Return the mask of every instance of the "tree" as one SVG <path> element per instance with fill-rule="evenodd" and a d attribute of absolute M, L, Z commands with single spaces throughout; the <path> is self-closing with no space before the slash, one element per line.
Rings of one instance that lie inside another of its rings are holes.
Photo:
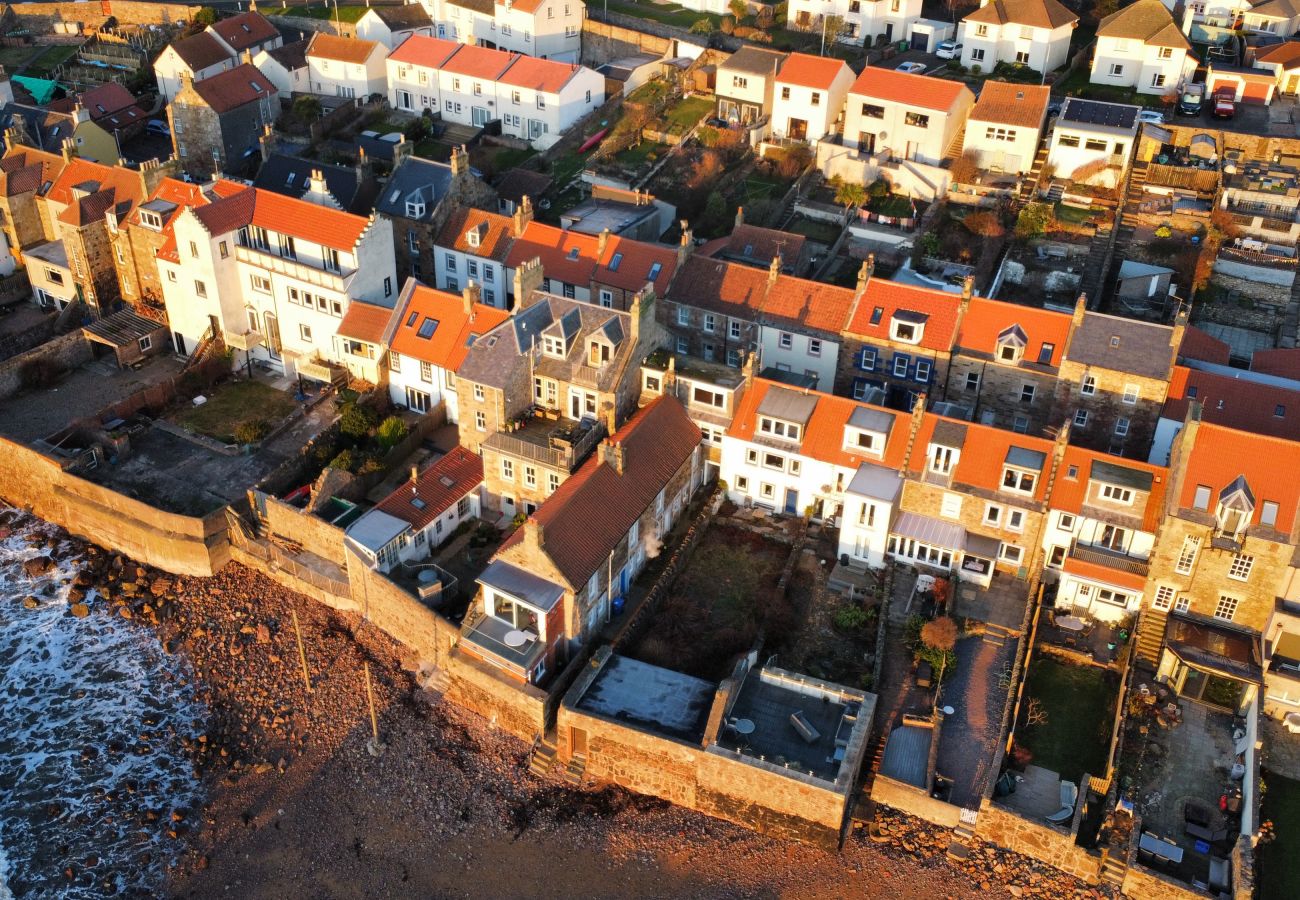
<path fill-rule="evenodd" d="M 840 180 L 836 185 L 835 202 L 849 209 L 862 206 L 867 201 L 867 191 L 861 184 Z"/>
<path fill-rule="evenodd" d="M 822 17 L 822 44 L 821 55 L 825 56 L 827 44 L 833 47 L 838 38 L 847 31 L 847 22 L 843 16 L 835 15 L 827 15 Z"/>
<path fill-rule="evenodd" d="M 1002 223 L 994 213 L 982 210 L 977 210 L 966 215 L 963 221 L 963 226 L 973 234 L 987 238 L 999 238 L 1005 234 L 1005 229 Z"/>
<path fill-rule="evenodd" d="M 1018 216 L 1015 228 L 1016 236 L 1023 239 L 1037 237 L 1043 235 L 1054 221 L 1054 212 L 1052 206 L 1047 203 L 1030 203 L 1023 208 Z"/>
<path fill-rule="evenodd" d="M 713 26 L 710 20 L 705 17 L 694 22 L 689 29 L 689 33 L 700 34 L 710 34 L 713 30 Z"/>
<path fill-rule="evenodd" d="M 738 23 L 742 20 L 749 14 L 749 7 L 746 0 L 730 0 L 728 8 Z"/>
<path fill-rule="evenodd" d="M 373 410 L 368 407 L 353 401 L 344 405 L 341 411 L 339 424 L 340 432 L 345 435 L 357 439 L 364 438 L 376 424 L 377 416 Z"/>
<path fill-rule="evenodd" d="M 721 153 L 717 150 L 705 149 L 700 154 L 699 158 L 692 167 L 688 182 L 689 187 L 693 190 L 698 190 L 706 187 L 715 181 L 724 169 Z"/>
<path fill-rule="evenodd" d="M 306 95 L 298 97 L 293 103 L 291 113 L 297 121 L 305 125 L 312 123 L 320 117 L 322 109 L 320 101 L 313 96 Z"/>
<path fill-rule="evenodd" d="M 891 183 L 883 176 L 878 178 L 868 186 L 867 191 L 869 198 L 876 200 L 881 200 L 888 196 L 891 192 Z"/>
<path fill-rule="evenodd" d="M 972 184 L 980 171 L 977 153 L 972 150 L 967 150 L 953 161 L 950 170 L 953 182 L 961 184 Z"/>
<path fill-rule="evenodd" d="M 946 616 L 941 616 L 928 622 L 921 628 L 920 637 L 922 644 L 938 656 L 939 670 L 936 684 L 941 688 L 946 668 L 955 662 L 954 650 L 958 635 L 958 630 L 954 620 Z"/>
<path fill-rule="evenodd" d="M 376 435 L 379 444 L 386 449 L 391 449 L 405 439 L 409 432 L 407 425 L 399 416 L 388 416 L 378 427 Z"/>
<path fill-rule="evenodd" d="M 205 28 L 215 24 L 217 18 L 215 8 L 204 6 L 196 10 L 192 18 L 192 22 Z"/>

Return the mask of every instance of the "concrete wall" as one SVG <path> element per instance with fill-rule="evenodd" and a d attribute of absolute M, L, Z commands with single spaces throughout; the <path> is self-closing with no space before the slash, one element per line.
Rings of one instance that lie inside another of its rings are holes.
<path fill-rule="evenodd" d="M 1036 859 L 1091 884 L 1100 883 L 1101 856 L 1076 845 L 1072 831 L 1061 830 L 1023 817 L 999 806 L 986 797 L 982 803 L 977 820 L 976 833 L 979 837 L 998 846 Z M 1131 896 L 1147 898 L 1146 894 L 1129 892 Z"/>
<path fill-rule="evenodd" d="M 1294 268 L 1274 268 L 1266 266 L 1257 266 L 1221 257 L 1215 260 L 1213 270 L 1216 276 L 1241 279 L 1247 284 L 1278 286 L 1286 288 L 1287 298 L 1280 295 L 1275 298 L 1270 296 L 1268 301 L 1284 306 L 1296 275 Z"/>
<path fill-rule="evenodd" d="M 29 509 L 38 517 L 67 528 L 71 533 L 113 550 L 127 554 L 139 562 L 178 574 L 210 576 L 230 560 L 224 508 L 201 518 L 168 513 L 63 471 L 58 462 L 21 445 L 0 437 L 0 496 L 13 505 Z"/>
<path fill-rule="evenodd" d="M 68 334 L 55 338 L 27 351 L 0 362 L 0 400 L 8 399 L 21 390 L 21 369 L 26 363 L 39 359 L 49 359 L 71 369 L 90 361 L 92 357 L 91 346 L 79 329 Z"/>

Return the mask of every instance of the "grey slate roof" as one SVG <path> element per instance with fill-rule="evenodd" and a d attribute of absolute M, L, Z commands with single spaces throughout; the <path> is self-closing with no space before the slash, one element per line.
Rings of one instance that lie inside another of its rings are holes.
<path fill-rule="evenodd" d="M 1149 492 L 1153 483 L 1153 476 L 1150 472 L 1129 468 L 1121 465 L 1099 460 L 1093 460 L 1089 477 L 1104 483 Z"/>
<path fill-rule="evenodd" d="M 859 466 L 846 491 L 859 496 L 864 496 L 892 503 L 899 497 L 902 485 L 902 477 L 898 471 L 884 466 L 864 462 Z"/>
<path fill-rule="evenodd" d="M 1008 450 L 1005 462 L 1008 465 L 1023 469 L 1041 472 L 1046 460 L 1046 454 L 1042 452 L 1012 445 Z"/>
<path fill-rule="evenodd" d="M 888 436 L 893 426 L 895 419 L 893 415 L 887 412 L 867 407 L 857 407 L 851 415 L 848 424 L 852 427 L 883 434 Z"/>
<path fill-rule="evenodd" d="M 767 391 L 758 407 L 758 413 L 778 419 L 803 425 L 807 423 L 816 407 L 818 401 L 815 395 L 779 387 L 773 387 Z"/>
<path fill-rule="evenodd" d="M 451 183 L 451 170 L 450 165 L 412 156 L 405 159 L 391 174 L 375 205 L 376 210 L 391 217 L 427 222 L 431 220 L 437 203 L 445 196 Z M 417 219 L 407 213 L 407 201 L 414 198 L 422 198 L 425 204 L 425 214 Z"/>
<path fill-rule="evenodd" d="M 372 180 L 360 178 L 356 168 L 322 163 L 276 152 L 262 164 L 253 186 L 291 197 L 300 199 L 308 190 L 312 170 L 321 170 L 328 191 L 345 211 L 362 215 L 367 214 L 373 206 L 375 187 Z"/>
<path fill-rule="evenodd" d="M 1150 378 L 1164 378 L 1173 362 L 1175 350 L 1171 345 L 1172 330 L 1169 326 L 1149 323 L 1097 313 L 1086 313 L 1071 339 L 1066 356 L 1070 361 Z"/>
<path fill-rule="evenodd" d="M 759 48 L 746 46 L 734 53 L 718 67 L 727 71 L 745 72 L 765 76 L 774 76 L 785 58 L 786 54 Z"/>
<path fill-rule="evenodd" d="M 964 442 L 967 435 L 967 426 L 962 423 L 945 420 L 940 420 L 934 427 L 931 442 L 938 445 L 960 450 L 964 446 Z"/>
<path fill-rule="evenodd" d="M 402 6 L 372 6 L 371 9 L 390 30 L 401 30 L 425 27 L 431 27 L 433 23 L 431 18 L 423 6 L 418 3 L 410 3 Z"/>

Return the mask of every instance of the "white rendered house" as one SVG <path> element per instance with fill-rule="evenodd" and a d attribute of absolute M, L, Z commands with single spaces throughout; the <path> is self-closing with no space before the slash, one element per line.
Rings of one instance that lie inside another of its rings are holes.
<path fill-rule="evenodd" d="M 1006 82 L 986 81 L 978 100 L 971 109 L 967 122 L 962 153 L 972 153 L 982 169 L 1023 175 L 1031 170 L 1045 121 L 1051 91 L 1047 86 L 1017 84 Z"/>
<path fill-rule="evenodd" d="M 1054 167 L 1057 177 L 1110 187 L 1115 186 L 1129 165 L 1140 125 L 1137 118 L 1139 107 L 1073 98 L 1068 98 L 1055 122 L 1049 144 L 1048 163 Z"/>
<path fill-rule="evenodd" d="M 939 165 L 960 134 L 974 100 L 974 94 L 960 82 L 868 66 L 851 87 L 845 109 L 844 135 L 847 142 L 856 142 L 860 154 L 876 154 L 888 150 L 891 158 Z"/>
<path fill-rule="evenodd" d="M 981 0 L 981 7 L 965 17 L 960 25 L 958 41 L 963 45 L 961 64 L 988 74 L 1000 63 L 1023 65 L 1040 72 L 1054 71 L 1068 61 L 1071 35 L 1079 17 L 1056 0 Z"/>
<path fill-rule="evenodd" d="M 582 25 L 586 9 L 582 0 L 464 0 L 420 0 L 434 20 L 434 36 L 465 44 L 520 53 L 538 58 L 570 63 L 579 63 Z"/>
<path fill-rule="evenodd" d="M 1100 24 L 1091 70 L 1090 81 L 1095 84 L 1135 88 L 1138 93 L 1161 95 L 1178 90 L 1195 72 L 1197 61 L 1191 54 L 1191 46 L 1160 0 L 1139 0 L 1104 19 Z"/>
<path fill-rule="evenodd" d="M 779 138 L 815 142 L 832 132 L 843 111 L 845 99 L 854 80 L 852 70 L 843 61 L 794 52 L 786 58 L 775 80 L 772 116 L 772 133 Z"/>
<path fill-rule="evenodd" d="M 387 93 L 387 76 L 385 62 L 388 52 L 384 45 L 374 41 L 339 37 L 318 31 L 311 40 L 306 53 L 311 93 L 328 96 L 335 96 L 365 100 L 372 95 Z"/>
<path fill-rule="evenodd" d="M 841 42 L 870 47 L 878 43 L 887 43 L 909 37 L 910 26 L 922 17 L 922 0 L 791 0 L 788 9 L 788 19 L 796 29 L 817 32 L 827 16 L 838 16 L 843 19 L 846 31 L 838 37 Z"/>

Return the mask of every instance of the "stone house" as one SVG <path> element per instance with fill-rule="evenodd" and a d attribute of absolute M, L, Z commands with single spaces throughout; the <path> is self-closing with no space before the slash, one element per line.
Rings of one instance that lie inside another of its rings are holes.
<path fill-rule="evenodd" d="M 496 205 L 496 194 L 470 167 L 467 152 L 457 147 L 447 164 L 409 155 L 398 162 L 376 201 L 375 210 L 393 223 L 399 278 L 413 277 L 429 282 L 436 282 L 438 268 L 437 247 L 439 235 L 455 210 L 466 207 L 493 209 Z"/>
<path fill-rule="evenodd" d="M 437 237 L 430 255 L 434 257 L 436 283 L 439 288 L 453 292 L 472 284 L 480 288 L 483 303 L 505 310 L 509 301 L 510 279 L 507 273 L 506 261 L 514 239 L 516 224 L 514 218 L 485 210 L 461 206 L 454 211 Z"/>
<path fill-rule="evenodd" d="M 896 560 L 943 572 L 958 571 L 961 578 L 988 587 L 996 570 L 1024 580 L 1038 571 L 1041 537 L 1053 481 L 1066 448 L 1065 431 L 1053 441 L 924 413 L 919 405 L 912 415 L 916 425 L 903 466 L 904 482 L 897 518 L 890 530 L 888 553 Z"/>
<path fill-rule="evenodd" d="M 575 471 L 604 435 L 615 432 L 636 408 L 640 393 L 640 362 L 660 344 L 660 333 L 654 322 L 654 293 L 647 291 L 626 312 L 560 297 L 536 289 L 541 270 L 533 263 L 516 271 L 517 309 L 505 322 L 476 339 L 458 370 L 456 383 L 461 445 L 483 455 L 489 508 L 509 516 L 529 515 Z"/>
<path fill-rule="evenodd" d="M 873 401 L 895 409 L 910 410 L 919 394 L 933 393 L 933 386 L 947 384 L 953 344 L 961 318 L 970 300 L 970 283 L 959 297 L 945 291 L 916 287 L 885 279 L 873 278 L 874 257 L 869 257 L 860 268 L 856 301 L 843 335 L 834 392 L 857 399 L 877 398 Z"/>
<path fill-rule="evenodd" d="M 594 637 L 672 527 L 704 478 L 699 431 L 680 404 L 672 397 L 661 397 L 637 412 L 623 427 L 601 443 L 596 453 L 508 539 L 478 579 L 480 590 L 465 620 L 458 650 L 496 667 L 521 682 L 544 683 Z"/>
<path fill-rule="evenodd" d="M 1290 474 L 1300 462 L 1300 443 L 1247 433 L 1201 421 L 1199 404 L 1193 404 L 1172 449 L 1170 483 L 1147 585 L 1146 611 L 1140 623 L 1137 648 L 1139 657 L 1158 664 L 1157 675 L 1181 695 L 1243 711 L 1254 700 L 1262 680 L 1261 633 L 1274 622 L 1282 601 L 1297 600 L 1296 539 L 1300 486 Z"/>
<path fill-rule="evenodd" d="M 1070 340 L 1058 371 L 1053 421 L 1057 427 L 1068 421 L 1073 443 L 1106 452 L 1146 459 L 1152 444 L 1186 326 L 1186 313 L 1180 313 L 1173 327 L 1087 311 L 1085 298 L 1080 297 L 1071 320 Z"/>
<path fill-rule="evenodd" d="M 811 253 L 806 236 L 750 224 L 744 221 L 744 207 L 738 207 L 732 230 L 728 236 L 710 242 L 699 248 L 698 255 L 749 265 L 767 270 L 775 257 L 780 257 L 785 274 L 807 275 L 811 267 Z"/>
<path fill-rule="evenodd" d="M 0 225 L 10 250 L 21 261 L 24 250 L 51 239 L 53 230 L 46 217 L 44 204 L 40 201 L 68 162 L 69 156 L 59 153 L 48 153 L 13 142 L 10 135 L 6 134 L 6 150 L 0 161 Z"/>
<path fill-rule="evenodd" d="M 196 179 L 206 177 L 216 170 L 229 173 L 242 173 L 261 162 L 260 140 L 266 127 L 273 125 L 279 114 L 278 92 L 274 84 L 249 62 L 230 70 L 196 82 L 183 75 L 179 90 L 168 107 L 168 117 L 175 154 L 185 172 Z"/>
<path fill-rule="evenodd" d="M 379 187 L 370 166 L 363 162 L 350 166 L 323 163 L 319 161 L 270 151 L 275 137 L 271 126 L 267 126 L 261 140 L 263 160 L 252 186 L 364 216 L 373 210 Z"/>
<path fill-rule="evenodd" d="M 948 375 L 939 399 L 964 406 L 976 421 L 1021 433 L 1039 435 L 1059 425 L 1052 417 L 1058 376 L 1070 335 L 1071 317 L 1062 313 L 973 296 L 960 322 Z"/>

